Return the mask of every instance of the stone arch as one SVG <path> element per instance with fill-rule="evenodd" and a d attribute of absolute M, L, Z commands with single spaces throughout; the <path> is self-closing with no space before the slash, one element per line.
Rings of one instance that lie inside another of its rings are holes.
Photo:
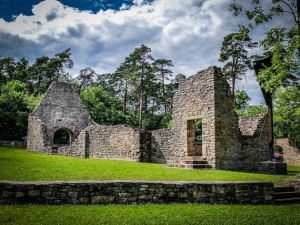
<path fill-rule="evenodd" d="M 283 154 L 283 150 L 282 146 L 281 146 L 277 144 L 275 144 L 274 147 L 274 153 L 276 153 Z"/>
<path fill-rule="evenodd" d="M 53 139 L 52 143 L 55 145 L 71 145 L 71 144 L 74 139 L 74 134 L 70 129 L 66 128 L 63 127 L 56 130 L 53 135 Z"/>

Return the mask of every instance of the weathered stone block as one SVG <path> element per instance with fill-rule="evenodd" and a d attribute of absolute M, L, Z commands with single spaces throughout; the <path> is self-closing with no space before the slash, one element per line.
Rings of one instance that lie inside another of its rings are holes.
<path fill-rule="evenodd" d="M 259 165 L 258 171 L 259 173 L 268 174 L 287 174 L 287 164 L 282 162 L 264 161 L 266 162 L 261 162 Z"/>

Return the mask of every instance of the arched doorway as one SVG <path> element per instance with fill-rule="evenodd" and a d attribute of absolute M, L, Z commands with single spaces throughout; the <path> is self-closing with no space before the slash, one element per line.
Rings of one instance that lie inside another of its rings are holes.
<path fill-rule="evenodd" d="M 70 145 L 71 141 L 71 137 L 70 133 L 67 129 L 63 128 L 62 128 L 58 130 L 54 133 L 53 144 L 58 145 Z"/>

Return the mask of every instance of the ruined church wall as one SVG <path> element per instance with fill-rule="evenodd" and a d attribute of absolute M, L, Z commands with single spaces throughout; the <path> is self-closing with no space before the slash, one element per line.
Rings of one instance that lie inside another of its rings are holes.
<path fill-rule="evenodd" d="M 234 111 L 233 98 L 230 91 L 230 87 L 226 80 L 224 79 L 220 69 L 216 68 L 214 75 L 214 112 L 214 126 L 215 134 L 214 132 L 215 146 L 216 169 L 241 169 L 237 163 L 240 157 L 241 151 L 241 134 L 238 125 L 238 117 Z"/>
<path fill-rule="evenodd" d="M 47 133 L 47 130 L 45 126 L 40 119 L 32 115 L 29 115 L 28 120 L 28 124 L 27 143 L 27 150 L 30 151 L 42 153 L 47 153 L 47 151 L 45 148 L 45 141 L 47 138 L 45 137 Z"/>
<path fill-rule="evenodd" d="M 268 129 L 267 114 L 259 114 L 259 115 L 239 117 L 239 126 L 241 130 L 242 134 L 242 139 L 241 137 L 242 145 L 242 151 L 240 159 L 237 163 L 241 164 L 243 169 L 248 170 L 257 170 L 259 163 L 265 161 L 269 160 L 268 137 Z"/>
<path fill-rule="evenodd" d="M 88 141 L 86 152 L 87 155 L 92 158 L 116 159 L 133 161 L 150 162 L 151 140 L 151 133 L 147 131 L 141 131 L 137 128 L 126 125 L 105 126 L 103 125 L 94 124 L 87 127 Z"/>
<path fill-rule="evenodd" d="M 46 146 L 52 146 L 53 144 L 54 133 L 58 130 L 62 128 L 66 129 L 70 133 L 72 142 L 76 139 L 80 132 L 88 126 L 90 122 L 90 117 L 88 112 L 85 107 L 81 101 L 79 96 L 73 88 L 71 84 L 60 82 L 53 82 L 48 89 L 45 94 L 43 98 L 39 104 L 31 114 L 35 118 L 40 120 L 48 130 L 44 131 L 48 133 L 44 137 L 44 142 Z M 32 132 L 27 135 L 35 135 L 35 137 L 41 134 Z M 31 124 L 31 121 L 28 126 L 30 130 L 34 130 L 30 128 Z"/>
<path fill-rule="evenodd" d="M 214 75 L 217 69 L 216 67 L 209 67 L 208 69 L 200 71 L 195 75 L 188 78 L 180 82 L 178 91 L 173 98 L 173 110 L 172 119 L 173 121 L 171 130 L 173 135 L 172 140 L 172 145 L 173 153 L 170 160 L 176 163 L 183 159 L 183 158 L 192 154 L 193 149 L 188 148 L 188 143 L 194 142 L 188 138 L 188 121 L 194 118 L 202 118 L 202 135 L 203 139 L 202 146 L 203 151 L 207 157 L 207 159 L 213 167 L 215 163 L 215 120 L 214 81 Z"/>
<path fill-rule="evenodd" d="M 173 133 L 171 129 L 158 129 L 160 130 L 155 130 L 151 131 L 151 162 L 154 163 L 166 163 L 168 162 L 166 161 L 171 159 L 173 154 L 173 150 L 172 141 Z"/>

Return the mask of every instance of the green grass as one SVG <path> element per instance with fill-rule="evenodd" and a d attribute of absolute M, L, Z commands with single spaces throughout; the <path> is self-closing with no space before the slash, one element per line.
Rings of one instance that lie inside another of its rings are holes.
<path fill-rule="evenodd" d="M 63 224 L 157 224 L 215 224 L 244 224 L 282 224 L 287 225 L 300 224 L 299 205 L 278 206 L 264 205 L 259 206 L 247 205 L 214 205 L 192 204 L 173 204 L 161 205 L 157 204 L 147 205 L 95 205 L 83 206 L 69 205 L 55 206 L 33 205 L 16 205 L 12 206 L 0 205 L 0 224 L 23 224 L 27 225 L 50 224 L 56 225 Z M 73 180 L 150 180 L 199 181 L 245 181 L 250 180 L 275 182 L 279 186 L 287 179 L 291 178 L 300 171 L 300 167 L 294 167 L 288 166 L 288 175 L 270 175 L 245 172 L 213 170 L 186 170 L 174 168 L 168 168 L 164 165 L 110 160 L 90 159 L 84 159 L 53 155 L 47 155 L 28 152 L 24 149 L 0 147 L 0 180 L 30 181 Z"/>
<path fill-rule="evenodd" d="M 190 224 L 220 225 L 232 225 L 236 224 L 240 225 L 251 224 L 256 225 L 260 224 L 269 225 L 296 225 L 300 224 L 300 218 L 299 209 L 300 205 L 276 206 L 266 206 L 262 205 L 258 206 L 246 205 L 214 205 L 192 204 L 171 204 L 169 205 L 114 205 L 98 206 L 94 205 L 90 206 L 72 206 L 68 205 L 62 206 L 38 206 L 34 205 L 28 206 L 23 205 L 19 206 L 0 206 L 0 224 L 11 224 L 30 225 L 47 224 L 60 225 L 70 224 L 74 225 L 79 224 L 114 224 L 118 225 L 125 224 L 169 224 L 173 225 Z"/>
<path fill-rule="evenodd" d="M 51 181 L 58 180 L 62 181 L 79 180 L 135 180 L 158 181 L 166 180 L 181 181 L 266 181 L 275 183 L 277 185 L 282 185 L 286 180 L 291 178 L 296 174 L 300 172 L 300 167 L 294 167 L 288 166 L 288 175 L 271 175 L 237 171 L 207 170 L 189 170 L 174 168 L 169 168 L 162 164 L 142 163 L 112 160 L 90 159 L 85 159 L 54 155 L 48 155 L 30 152 L 20 148 L 14 148 L 0 147 L 0 180 L 23 181 Z"/>

